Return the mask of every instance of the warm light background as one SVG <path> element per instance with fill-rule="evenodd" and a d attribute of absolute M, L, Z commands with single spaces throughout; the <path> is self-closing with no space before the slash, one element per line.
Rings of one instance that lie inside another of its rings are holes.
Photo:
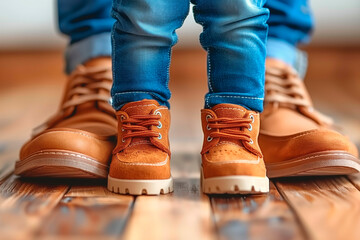
<path fill-rule="evenodd" d="M 38 48 L 53 48 L 64 47 L 66 44 L 66 39 L 58 34 L 56 17 L 56 1 L 52 0 L 37 0 L 33 1 L 25 0 L 14 0 L 8 1 L 4 0 L 0 2 L 0 49 L 14 49 L 25 48 L 29 49 Z M 310 0 L 316 19 L 316 30 L 314 36 L 314 43 L 323 45 L 356 44 L 360 42 L 360 0 Z M 178 32 L 180 39 L 179 45 L 188 47 L 199 46 L 197 33 L 201 33 L 201 27 L 194 22 L 191 11 L 183 26 Z"/>
<path fill-rule="evenodd" d="M 8 1 L 2 0 L 0 4 L 0 125 L 1 129 L 0 140 L 10 142 L 13 149 L 18 149 L 28 137 L 32 128 L 39 124 L 56 111 L 66 77 L 62 72 L 63 67 L 62 52 L 67 43 L 66 37 L 60 35 L 57 29 L 56 2 L 52 0 L 14 0 Z M 332 116 L 359 145 L 360 139 L 360 0 L 314 0 L 311 1 L 316 20 L 316 26 L 312 44 L 307 48 L 310 58 L 310 63 L 306 83 L 317 107 Z M 199 47 L 198 36 L 201 31 L 201 27 L 195 23 L 191 13 L 178 33 L 180 40 L 174 52 L 172 66 L 170 87 L 173 92 L 171 101 L 172 105 L 172 127 L 171 131 L 172 147 L 173 151 L 183 151 L 200 152 L 202 137 L 200 125 L 199 111 L 203 104 L 203 97 L 207 89 L 206 80 L 206 65 L 205 52 Z M 16 128 L 22 131 L 13 132 Z"/>

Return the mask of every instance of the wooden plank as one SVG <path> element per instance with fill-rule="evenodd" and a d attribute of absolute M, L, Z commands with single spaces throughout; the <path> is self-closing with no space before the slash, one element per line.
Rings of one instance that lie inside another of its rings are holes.
<path fill-rule="evenodd" d="M 185 150 L 185 152 L 179 153 L 180 152 L 175 152 L 172 157 L 171 163 L 171 167 L 172 177 L 175 178 L 183 179 L 190 178 L 199 179 L 200 177 L 200 154 Z"/>
<path fill-rule="evenodd" d="M 43 219 L 49 214 L 69 188 L 56 182 L 39 180 L 31 180 L 26 181 L 12 175 L 3 182 L 0 186 L 0 230 L 2 239 L 32 239 L 35 231 L 40 227 Z"/>
<path fill-rule="evenodd" d="M 113 197 L 117 197 L 127 199 L 133 201 L 133 197 L 129 196 L 126 196 L 118 194 L 113 193 L 107 190 L 106 186 L 106 181 L 90 181 L 88 179 L 86 184 L 79 184 L 79 181 L 77 181 L 77 185 L 73 185 L 70 189 L 65 195 L 64 197 L 108 197 L 106 196 Z"/>
<path fill-rule="evenodd" d="M 349 175 L 348 177 L 349 179 L 358 190 L 360 191 L 360 174 L 352 174 L 354 175 Z"/>
<path fill-rule="evenodd" d="M 17 155 L 18 148 L 13 143 L 24 140 L 28 138 L 32 127 L 37 125 L 47 118 L 44 114 L 49 115 L 56 110 L 60 93 L 58 89 L 64 84 L 64 77 L 61 72 L 61 52 L 53 54 L 34 52 L 26 53 L 16 53 L 0 54 L 0 77 L 2 75 L 0 101 L 0 112 L 7 113 L 0 116 L 0 143 L 7 143 L 6 149 L 0 144 L 0 166 L 0 184 L 7 184 L 14 177 L 6 178 Z M 307 83 L 314 99 L 323 108 L 330 111 L 335 108 L 338 116 L 346 116 L 343 120 L 338 118 L 339 122 L 349 130 L 355 140 L 359 144 L 358 118 L 360 113 L 354 110 L 353 106 L 357 106 L 359 102 L 358 94 L 360 85 L 357 80 L 360 72 L 357 64 L 359 57 L 359 48 L 346 51 L 342 49 L 332 49 L 325 48 L 318 51 L 312 49 L 310 55 L 312 59 L 308 74 L 308 79 Z M 358 209 L 358 199 L 354 185 L 360 190 L 358 177 L 349 177 L 354 186 L 349 186 L 337 183 L 328 184 L 319 190 L 318 183 L 301 179 L 300 184 L 293 180 L 281 181 L 278 185 L 290 184 L 286 190 L 281 192 L 287 200 L 291 199 L 298 204 L 292 206 L 312 238 L 324 237 L 316 232 L 318 227 L 323 232 L 328 230 L 330 239 L 338 236 L 332 233 L 338 228 L 341 233 L 348 229 L 340 224 L 352 220 L 356 224 L 355 213 L 359 216 Z M 206 70 L 195 66 L 206 62 L 204 52 L 190 50 L 186 53 L 182 50 L 176 52 L 172 66 L 172 74 L 174 78 L 170 83 L 171 87 L 176 89 L 172 98 L 174 127 L 172 134 L 174 142 L 180 142 L 179 147 L 174 146 L 176 150 L 184 150 L 183 142 L 194 147 L 189 150 L 199 151 L 201 143 L 201 135 L 198 109 L 200 109 L 203 101 L 201 92 L 206 92 Z M 184 214 L 194 215 L 200 221 L 205 220 L 205 227 L 198 223 L 188 229 L 192 231 L 197 227 L 204 230 L 213 228 L 212 223 L 207 221 L 207 216 L 199 217 L 200 212 L 193 210 L 202 203 L 199 187 L 198 162 L 193 167 L 191 157 L 189 161 L 183 157 L 179 168 L 173 168 L 176 192 L 170 196 L 160 196 L 161 201 L 165 202 L 165 208 L 158 207 L 163 216 L 168 211 L 173 217 L 162 225 L 155 227 L 155 230 L 173 223 L 183 224 L 188 219 Z M 55 219 L 51 213 L 52 203 L 42 203 L 50 200 L 52 196 L 43 196 L 30 201 L 27 197 L 32 198 L 36 192 L 36 184 L 29 183 L 26 187 L 22 181 L 14 186 L 23 190 L 9 190 L 11 194 L 2 189 L 0 195 L 0 218 L 15 222 L 15 226 L 9 228 L 17 232 L 23 225 L 25 233 L 42 226 L 39 221 L 46 225 L 45 217 L 37 216 L 36 210 L 39 206 L 45 206 L 46 220 Z M 64 209 L 71 209 L 72 213 L 80 214 L 80 209 L 90 209 L 106 205 L 102 211 L 110 211 L 106 204 L 108 197 L 101 186 L 77 186 L 72 188 L 66 196 L 72 200 L 68 203 L 63 199 L 56 211 L 61 211 L 60 205 L 65 205 Z M 266 204 L 266 199 L 244 199 L 235 203 L 251 206 L 254 202 L 262 206 Z M 35 223 L 33 227 L 29 227 L 29 215 L 35 210 Z M 195 201 L 188 210 L 180 205 L 184 201 Z M 10 203 L 17 203 L 18 209 L 3 209 Z M 264 208 L 260 206 L 259 210 L 252 212 L 252 216 L 260 216 Z M 186 226 L 190 225 L 186 222 L 184 226 L 173 232 L 177 233 L 181 230 L 187 231 Z M 181 119 L 184 113 L 189 117 L 185 124 Z M 341 215 L 337 222 L 331 219 L 336 217 L 326 218 L 334 215 Z M 2 219 L 0 229 L 2 238 L 5 238 L 2 229 L 8 225 L 2 225 Z M 342 210 L 349 212 L 350 217 L 340 214 Z M 18 217 L 13 216 L 11 211 L 20 212 Z M 46 66 L 41 72 L 35 66 Z M 190 95 L 187 82 L 193 86 Z M 192 61 L 186 61 L 186 71 L 184 71 L 184 58 Z M 115 201 L 108 206 L 123 204 Z M 180 215 L 180 221 L 175 221 L 176 214 Z M 136 232 L 136 221 L 131 229 Z M 147 219 L 152 223 L 152 217 L 147 215 Z M 26 203 L 29 208 L 23 213 Z M 208 212 L 208 206 L 205 199 L 204 203 Z M 325 92 L 323 81 L 327 82 Z M 147 232 L 142 233 L 148 240 Z M 29 189 L 30 193 L 25 191 L 24 186 Z M 153 200 L 156 207 L 160 203 Z M 303 208 L 307 209 L 304 213 L 300 214 Z M 347 121 L 349 115 L 354 119 Z M 315 217 L 309 220 L 313 212 Z M 204 233 L 193 236 L 205 236 Z M 47 99 L 45 106 L 42 99 Z M 150 211 L 154 216 L 157 211 Z M 234 206 L 229 202 L 229 208 Z M 350 211 L 348 205 L 353 205 Z M 96 210 L 97 215 L 102 210 Z M 331 227 L 337 224 L 341 227 Z M 10 212 L 3 215 L 5 210 Z M 70 215 L 69 221 L 73 223 Z M 44 234 L 45 238 L 51 236 Z M 340 92 L 339 85 L 343 88 Z M 137 215 L 141 214 L 140 208 Z M 145 207 L 145 203 L 139 205 Z M 222 207 L 227 208 L 226 203 Z M 159 219 L 156 223 L 162 223 Z M 355 231 L 349 230 L 350 234 Z M 345 72 L 347 77 L 343 78 Z M 324 221 L 325 226 L 321 226 Z"/>
<path fill-rule="evenodd" d="M 13 172 L 14 166 L 13 153 L 11 152 L 6 151 L 0 153 L 0 184 Z"/>
<path fill-rule="evenodd" d="M 174 240 L 179 239 L 216 239 L 215 229 L 213 224 L 210 203 L 208 197 L 201 193 L 198 168 L 199 164 L 198 155 L 192 155 L 192 159 L 182 154 L 178 155 L 174 154 L 172 160 L 174 183 L 174 193 L 155 197 L 153 196 L 141 196 L 136 198 L 132 215 L 124 234 L 124 239 L 138 240 L 151 239 L 170 239 Z M 178 166 L 183 166 L 183 169 L 188 169 L 188 172 L 180 172 Z M 197 171 L 197 178 L 187 176 L 193 176 Z M 185 167 L 186 163 L 190 165 Z"/>
<path fill-rule="evenodd" d="M 346 177 L 311 177 L 307 178 L 294 178 L 278 181 L 275 183 L 281 194 L 292 207 L 305 228 L 310 239 L 360 239 L 360 192 L 349 181 Z"/>
<path fill-rule="evenodd" d="M 19 151 L 20 148 L 22 144 L 22 141 L 14 140 L 16 141 L 9 141 L 9 140 L 5 142 L 0 140 L 0 184 L 10 175 L 11 175 L 14 169 L 16 159 L 18 159 Z"/>
<path fill-rule="evenodd" d="M 175 179 L 175 184 L 174 188 L 177 193 L 158 197 L 148 196 L 143 196 L 137 197 L 132 215 L 125 233 L 124 239 L 212 239 L 216 238 L 212 220 L 210 204 L 208 198 L 200 194 L 199 187 L 199 183 L 198 179 Z"/>
<path fill-rule="evenodd" d="M 211 196 L 211 202 L 214 213 L 214 217 L 219 234 L 221 239 L 272 239 L 276 240 L 287 239 L 306 239 L 304 232 L 301 230 L 296 218 L 287 204 L 280 195 L 274 185 L 271 182 L 270 187 L 270 194 L 252 195 L 247 195 L 243 196 L 239 195 L 215 195 Z"/>
<path fill-rule="evenodd" d="M 56 111 L 64 85 L 64 76 L 61 68 L 62 56 L 61 52 L 40 54 L 36 52 L 0 55 L 0 62 L 5 62 L 0 67 L 0 72 L 8 82 L 1 82 L 0 101 L 0 112 L 8 113 L 0 116 L 0 183 L 12 169 L 22 143 L 30 137 L 31 129 L 40 124 Z M 120 197 L 109 194 L 103 185 L 92 182 L 94 186 L 86 185 L 73 187 L 62 200 L 62 196 L 51 206 L 55 211 L 48 211 L 46 216 L 39 216 L 32 228 L 23 232 L 24 237 L 31 230 L 31 234 L 36 234 L 36 238 L 48 238 L 68 236 L 81 232 L 85 236 L 100 232 L 115 235 L 122 230 L 125 223 L 125 217 L 128 213 L 133 201 L 133 197 Z M 34 70 L 34 64 L 49 66 L 42 71 Z M 6 214 L 15 220 L 22 218 L 22 214 L 11 216 L 13 209 Z M 66 189 L 75 182 L 61 180 L 61 183 L 66 185 Z M 34 189 L 35 194 L 37 185 L 30 183 L 25 188 Z M 34 198 L 30 204 L 42 201 L 40 194 L 38 199 Z M 15 232 L 22 228 L 14 229 L 19 226 L 16 224 L 10 228 Z M 20 223 L 24 225 L 28 224 L 27 219 L 21 219 Z M 11 201 L 11 199 L 3 197 L 0 201 Z M 21 87 L 13 88 L 15 83 Z M 27 71 L 18 71 L 23 68 Z"/>
<path fill-rule="evenodd" d="M 39 229 L 36 235 L 37 239 L 47 239 L 55 236 L 58 238 L 66 239 L 70 237 L 77 239 L 118 239 L 124 229 L 126 222 L 131 210 L 134 199 L 132 196 L 125 196 L 112 193 L 107 190 L 103 183 L 92 181 L 86 184 L 73 186 L 56 207 L 48 218 L 44 220 L 43 227 Z"/>
<path fill-rule="evenodd" d="M 57 102 L 60 94 L 58 85 L 46 83 L 41 86 L 34 85 L 30 86 L 23 85 L 20 87 L 12 89 L 0 89 L 0 112 L 5 113 L 0 115 L 0 180 L 10 174 L 18 157 L 20 149 L 24 142 L 29 139 L 33 128 L 41 123 L 46 119 L 48 115 L 56 111 Z M 25 79 L 30 80 L 24 75 L 22 81 Z M 45 104 L 43 99 L 47 100 Z"/>
<path fill-rule="evenodd" d="M 5 112 L 6 114 L 0 115 L 0 132 L 1 130 L 0 139 L 0 143 L 5 143 L 9 146 L 13 147 L 13 142 L 17 146 L 29 139 L 33 128 L 41 124 L 53 114 L 58 108 L 61 91 L 59 91 L 60 86 L 53 84 L 45 84 L 38 86 L 39 85 L 26 86 L 20 87 L 12 91 L 1 89 L 0 92 L 0 112 Z"/>

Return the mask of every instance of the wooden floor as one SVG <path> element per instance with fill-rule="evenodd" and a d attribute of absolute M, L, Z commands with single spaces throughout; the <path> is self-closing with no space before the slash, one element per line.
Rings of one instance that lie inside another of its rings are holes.
<path fill-rule="evenodd" d="M 201 194 L 199 183 L 199 169 L 201 138 L 199 110 L 202 106 L 206 87 L 205 54 L 198 50 L 176 50 L 174 54 L 170 87 L 173 91 L 172 106 L 172 126 L 171 134 L 173 154 L 172 163 L 172 173 L 175 179 L 175 190 L 173 194 L 156 197 L 142 196 L 138 197 L 115 195 L 106 190 L 105 181 L 45 180 L 28 180 L 20 179 L 12 174 L 14 162 L 17 158 L 19 148 L 28 137 L 32 128 L 43 121 L 56 110 L 65 78 L 61 73 L 63 66 L 61 52 L 0 52 L 0 239 L 185 239 L 360 239 L 360 175 L 351 176 L 278 179 L 271 181 L 271 194 L 254 196 L 209 196 Z M 359 146 L 360 140 L 360 68 L 360 48 L 309 48 L 311 60 L 307 84 L 317 106 L 326 113 L 331 114 Z"/>

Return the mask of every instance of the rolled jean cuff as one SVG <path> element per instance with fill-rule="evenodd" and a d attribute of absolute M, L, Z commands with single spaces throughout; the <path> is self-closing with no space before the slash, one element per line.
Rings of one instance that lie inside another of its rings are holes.
<path fill-rule="evenodd" d="M 143 91 L 130 91 L 132 92 L 127 92 L 117 93 L 113 94 L 112 99 L 111 97 L 110 103 L 116 111 L 120 110 L 125 104 L 131 102 L 140 101 L 146 99 L 156 100 L 160 105 L 168 107 L 170 110 L 170 106 L 169 102 L 160 95 L 156 93 Z"/>
<path fill-rule="evenodd" d="M 307 54 L 304 52 L 300 50 L 295 46 L 285 41 L 278 39 L 270 37 L 269 37 L 267 41 L 267 58 L 274 58 L 283 61 L 294 68 L 298 73 L 302 80 L 305 76 L 307 68 Z"/>
<path fill-rule="evenodd" d="M 263 110 L 263 103 L 264 99 L 263 97 L 259 97 L 247 96 L 243 94 L 229 93 L 223 93 L 219 94 L 215 93 L 207 93 L 205 97 L 205 108 L 211 108 L 218 104 L 224 103 L 231 104 L 235 104 L 240 105 L 250 110 L 252 110 L 258 112 L 262 112 Z"/>
<path fill-rule="evenodd" d="M 72 72 L 77 66 L 84 63 L 93 58 L 98 57 L 111 56 L 111 32 L 106 32 L 104 33 L 98 34 L 84 39 L 68 46 L 66 50 L 65 57 L 66 62 L 65 67 L 65 72 L 68 74 Z"/>

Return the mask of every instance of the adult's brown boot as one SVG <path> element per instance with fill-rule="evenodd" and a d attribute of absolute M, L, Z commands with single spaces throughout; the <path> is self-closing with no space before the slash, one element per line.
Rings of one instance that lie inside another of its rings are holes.
<path fill-rule="evenodd" d="M 69 77 L 62 103 L 56 115 L 45 123 L 34 130 L 33 135 L 29 141 L 24 144 L 20 152 L 20 159 L 16 162 L 15 171 L 16 174 L 24 177 L 49 177 L 72 178 L 106 178 L 108 174 L 108 166 L 116 140 L 117 124 L 115 113 L 111 106 L 108 102 L 110 97 L 110 90 L 112 83 L 112 79 L 111 62 L 110 58 L 97 58 L 87 62 L 83 65 L 78 66 Z"/>
<path fill-rule="evenodd" d="M 267 169 L 267 173 L 269 177 L 280 177 L 310 175 L 341 175 L 355 173 L 360 171 L 360 161 L 358 158 L 358 151 L 355 145 L 345 136 L 334 130 L 333 124 L 331 119 L 314 110 L 311 100 L 303 82 L 299 77 L 295 70 L 281 61 L 274 59 L 267 59 L 266 66 L 265 104 L 263 113 L 261 115 L 261 126 L 259 138 L 259 144 L 262 151 Z"/>

